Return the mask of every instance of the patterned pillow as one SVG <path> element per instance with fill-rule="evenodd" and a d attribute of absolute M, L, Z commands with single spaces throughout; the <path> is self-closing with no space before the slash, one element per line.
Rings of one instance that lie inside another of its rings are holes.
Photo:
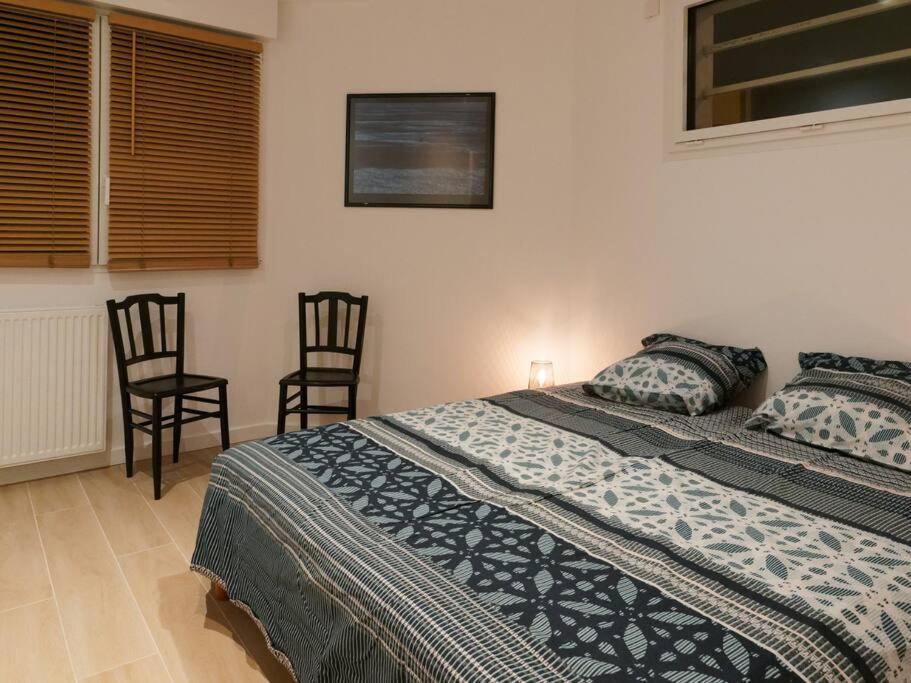
<path fill-rule="evenodd" d="M 758 349 L 742 349 L 735 347 L 710 345 L 700 341 L 669 334 L 655 334 L 643 340 L 644 349 L 636 355 L 609 366 L 584 387 L 588 393 L 619 402 L 648 406 L 691 415 L 702 415 L 724 406 L 738 393 L 748 387 L 759 373 L 767 368 L 762 352 Z"/>
<path fill-rule="evenodd" d="M 820 353 L 799 353 L 799 361 L 802 371 L 816 368 L 869 374 L 881 377 L 898 379 L 911 385 L 911 363 L 896 361 L 884 361 L 861 357 L 847 357 L 831 353 Z"/>
<path fill-rule="evenodd" d="M 911 472 L 911 364 L 817 353 L 800 353 L 801 372 L 791 382 L 760 406 L 746 424 L 747 428 L 769 431 L 786 438 L 811 444 Z"/>

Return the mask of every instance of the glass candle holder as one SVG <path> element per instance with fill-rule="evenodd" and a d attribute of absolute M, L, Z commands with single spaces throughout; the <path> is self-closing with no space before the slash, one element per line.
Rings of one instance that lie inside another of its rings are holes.
<path fill-rule="evenodd" d="M 554 369 L 552 361 L 533 361 L 531 364 L 528 389 L 542 389 L 554 386 Z"/>

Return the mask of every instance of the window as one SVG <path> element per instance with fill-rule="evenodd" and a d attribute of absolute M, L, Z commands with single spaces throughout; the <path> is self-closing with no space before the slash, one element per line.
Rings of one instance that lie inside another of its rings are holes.
<path fill-rule="evenodd" d="M 716 0 L 702 4 L 686 3 L 687 51 L 686 132 L 763 121 L 769 122 L 766 131 L 777 122 L 812 123 L 814 113 L 817 121 L 828 122 L 898 112 L 897 101 L 906 100 L 899 109 L 908 112 L 911 95 L 911 30 L 911 0 Z"/>
<path fill-rule="evenodd" d="M 257 248 L 258 204 L 260 43 L 122 14 L 111 14 L 110 141 L 110 202 L 107 233 L 109 270 L 232 268 L 253 268 L 258 265 Z"/>
<path fill-rule="evenodd" d="M 160 270 L 258 267 L 260 71 L 261 43 L 236 36 L 120 13 L 113 13 L 62 0 L 0 0 L 0 266 L 71 267 L 106 265 L 109 270 Z M 103 193 L 96 193 L 101 178 Z"/>
<path fill-rule="evenodd" d="M 90 264 L 91 187 L 91 122 L 92 100 L 91 67 L 94 11 L 86 7 L 50 1 L 34 2 L 18 0 L 0 3 L 0 266 L 23 267 L 84 267 Z"/>

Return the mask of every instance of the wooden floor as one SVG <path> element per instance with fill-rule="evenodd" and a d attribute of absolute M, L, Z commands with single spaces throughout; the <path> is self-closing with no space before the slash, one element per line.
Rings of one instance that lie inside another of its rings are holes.
<path fill-rule="evenodd" d="M 127 480 L 122 466 L 0 487 L 0 682 L 90 681 L 94 683 L 141 682 L 291 681 L 291 677 L 268 651 L 257 627 L 244 612 L 230 604 L 214 602 L 208 581 L 188 570 L 210 466 L 217 450 L 182 455 L 178 466 L 166 462 L 162 500 L 153 501 L 149 461 L 141 461 L 134 479 Z"/>

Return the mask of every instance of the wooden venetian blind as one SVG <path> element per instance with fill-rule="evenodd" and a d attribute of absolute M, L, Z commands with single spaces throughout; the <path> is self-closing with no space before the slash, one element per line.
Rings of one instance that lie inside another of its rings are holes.
<path fill-rule="evenodd" d="M 41 267 L 86 267 L 90 264 L 91 74 L 93 9 L 48 0 L 6 0 L 0 3 L 0 266 Z"/>
<path fill-rule="evenodd" d="M 260 43 L 230 36 L 126 15 L 111 14 L 110 191 L 108 239 L 108 268 L 114 270 L 159 270 L 219 268 L 255 268 L 258 264 L 257 243 L 259 192 L 259 125 Z"/>

